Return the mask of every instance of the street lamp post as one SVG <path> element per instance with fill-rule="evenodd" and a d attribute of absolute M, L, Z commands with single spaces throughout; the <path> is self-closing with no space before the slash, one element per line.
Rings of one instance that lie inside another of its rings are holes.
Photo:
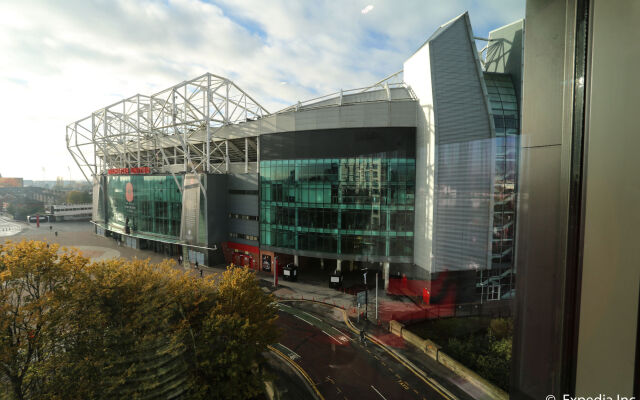
<path fill-rule="evenodd" d="M 368 292 L 367 281 L 366 279 L 368 270 L 366 268 L 364 269 L 363 270 L 364 281 L 365 287 L 365 320 L 369 319 L 368 318 Z"/>

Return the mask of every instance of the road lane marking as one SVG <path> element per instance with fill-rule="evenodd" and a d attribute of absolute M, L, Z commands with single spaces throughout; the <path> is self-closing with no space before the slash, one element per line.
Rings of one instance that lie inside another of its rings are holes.
<path fill-rule="evenodd" d="M 376 338 L 373 336 L 367 334 L 368 339 L 373 342 L 412 372 L 416 376 L 428 385 L 446 399 L 452 399 L 457 400 L 457 398 L 436 381 L 435 381 L 423 372 L 422 373 L 418 372 L 417 367 L 413 367 L 391 351 Z M 352 332 L 356 333 L 360 332 L 353 325 L 349 319 L 345 310 L 343 310 L 343 318 L 347 326 Z"/>
<path fill-rule="evenodd" d="M 286 350 L 289 354 L 289 357 L 294 360 L 296 359 L 300 359 L 302 357 L 296 353 L 292 350 L 290 349 L 286 346 L 281 343 L 278 343 L 276 344 Z"/>
<path fill-rule="evenodd" d="M 382 399 L 387 400 L 372 384 L 371 387 Z"/>
<path fill-rule="evenodd" d="M 441 385 L 430 377 L 424 372 L 409 364 L 396 355 L 377 339 L 373 336 L 367 334 L 368 339 L 380 347 L 391 356 L 403 365 L 417 377 L 437 392 L 446 399 L 458 400 L 457 398 Z M 345 309 L 330 304 L 314 301 L 307 299 L 279 299 L 278 302 L 310 302 L 322 304 L 331 307 L 340 308 L 343 313 L 343 318 L 347 327 L 355 334 L 359 334 L 359 330 L 355 328 L 351 322 L 350 322 Z"/>
<path fill-rule="evenodd" d="M 323 321 L 319 318 L 308 313 L 309 312 L 301 311 L 308 316 L 317 320 L 321 322 Z"/>
<path fill-rule="evenodd" d="M 409 390 L 410 388 L 409 384 L 407 382 L 400 379 L 400 380 L 397 381 L 399 385 L 405 389 L 405 390 Z"/>
<path fill-rule="evenodd" d="M 348 334 L 347 334 L 340 330 L 332 326 L 331 328 L 337 332 L 341 335 L 347 337 L 348 337 Z"/>
<path fill-rule="evenodd" d="M 336 341 L 336 343 L 340 344 L 344 342 L 340 341 L 325 331 L 323 330 L 321 331 L 331 338 Z"/>
<path fill-rule="evenodd" d="M 313 326 L 313 324 L 306 320 L 302 318 L 297 315 L 292 315 L 295 317 L 303 321 L 308 324 L 308 325 Z"/>
<path fill-rule="evenodd" d="M 324 400 L 324 398 L 318 389 L 315 383 L 304 369 L 298 364 L 290 358 L 272 346 L 268 345 L 269 350 L 287 362 L 299 372 L 311 387 L 317 396 L 320 400 Z"/>

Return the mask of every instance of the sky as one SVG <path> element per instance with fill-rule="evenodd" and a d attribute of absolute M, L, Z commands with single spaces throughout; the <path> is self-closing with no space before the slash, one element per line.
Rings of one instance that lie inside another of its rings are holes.
<path fill-rule="evenodd" d="M 62 0 L 57 1 L 0 0 L 0 175 L 34 180 L 85 179 L 66 149 L 66 126 L 106 106 L 138 93 L 149 95 L 207 72 L 227 77 L 272 112 L 297 102 L 345 89 L 364 87 L 402 69 L 403 62 L 441 25 L 468 10 L 475 36 L 486 37 L 489 31 L 524 17 L 524 0 L 447 0 L 330 1 L 326 0 Z"/>

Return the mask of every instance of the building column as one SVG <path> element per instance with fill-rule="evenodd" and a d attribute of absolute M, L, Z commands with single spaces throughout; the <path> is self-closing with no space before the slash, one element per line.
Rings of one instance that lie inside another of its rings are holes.
<path fill-rule="evenodd" d="M 383 268 L 384 288 L 386 292 L 388 290 L 389 280 L 389 266 L 390 266 L 389 262 L 384 262 L 383 264 Z"/>
<path fill-rule="evenodd" d="M 299 260 L 298 255 L 294 255 L 294 265 L 298 266 L 299 264 Z"/>
<path fill-rule="evenodd" d="M 225 163 L 226 173 L 229 173 L 230 164 L 229 151 L 229 147 L 228 140 L 229 139 L 225 140 Z"/>
<path fill-rule="evenodd" d="M 244 142 L 245 148 L 245 173 L 248 173 L 248 165 L 249 161 L 248 148 L 248 138 L 245 137 L 245 144 Z"/>
<path fill-rule="evenodd" d="M 341 272 L 341 261 L 342 260 L 338 259 L 336 261 L 336 272 Z"/>

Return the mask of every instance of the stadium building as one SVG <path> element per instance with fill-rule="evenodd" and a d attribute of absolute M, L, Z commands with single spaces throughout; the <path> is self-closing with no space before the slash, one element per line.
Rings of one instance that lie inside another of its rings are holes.
<path fill-rule="evenodd" d="M 67 145 L 72 156 L 94 188 L 92 220 L 97 234 L 112 236 L 135 248 L 149 248 L 204 265 L 232 263 L 268 270 L 291 261 L 299 266 L 300 277 L 327 276 L 336 270 L 353 274 L 362 267 L 379 271 L 387 290 L 418 294 L 424 287 L 432 287 L 434 302 L 448 301 L 437 296 L 439 284 L 456 285 L 456 302 L 510 298 L 515 284 L 514 257 L 518 147 L 524 20 L 491 32 L 488 38 L 474 38 L 467 12 L 441 26 L 404 64 L 402 70 L 369 87 L 346 90 L 303 102 L 272 113 L 228 79 L 208 73 L 150 96 L 136 95 L 95 112 L 67 127 Z M 475 40 L 488 44 L 478 52 Z"/>

